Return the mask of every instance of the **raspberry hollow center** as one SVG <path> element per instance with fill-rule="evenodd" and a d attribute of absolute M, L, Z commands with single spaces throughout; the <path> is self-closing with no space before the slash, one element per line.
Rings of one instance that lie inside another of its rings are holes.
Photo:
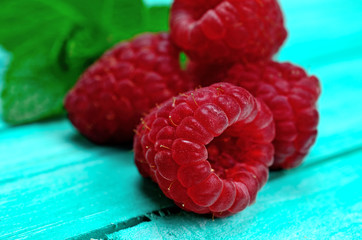
<path fill-rule="evenodd" d="M 242 148 L 237 147 L 237 143 L 238 139 L 234 137 L 228 136 L 228 134 L 224 134 L 215 138 L 211 143 L 207 145 L 208 157 L 208 161 L 211 165 L 212 171 L 222 179 L 227 179 L 227 174 L 229 169 L 233 168 L 238 162 L 242 161 L 242 159 L 237 159 L 237 155 L 242 155 Z"/>
<path fill-rule="evenodd" d="M 156 181 L 166 196 L 174 200 L 176 204 L 187 210 L 199 213 L 212 213 L 216 216 L 225 216 L 240 211 L 250 204 L 255 200 L 257 191 L 265 184 L 268 176 L 268 167 L 271 163 L 273 154 L 273 147 L 271 142 L 274 137 L 274 127 L 273 120 L 270 110 L 262 103 L 245 90 L 231 84 L 219 83 L 209 87 L 185 93 L 165 103 L 148 115 L 138 127 L 135 142 L 135 153 L 136 163 L 141 173 L 145 176 L 149 176 Z"/>

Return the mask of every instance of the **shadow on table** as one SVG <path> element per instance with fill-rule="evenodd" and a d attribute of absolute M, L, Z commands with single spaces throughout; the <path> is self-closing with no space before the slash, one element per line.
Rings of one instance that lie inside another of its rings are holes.
<path fill-rule="evenodd" d="M 69 140 L 70 141 L 78 145 L 83 148 L 88 149 L 93 149 L 96 147 L 103 148 L 107 148 L 117 150 L 117 149 L 125 151 L 131 151 L 133 148 L 133 143 L 131 142 L 127 142 L 123 144 L 115 145 L 117 144 L 112 144 L 102 145 L 94 143 L 89 140 L 80 134 L 78 133 L 74 133 L 68 136 Z"/>
<path fill-rule="evenodd" d="M 166 197 L 156 183 L 154 182 L 149 178 L 142 178 L 139 182 L 140 188 L 147 198 L 148 197 L 155 205 L 159 205 L 161 209 L 162 208 L 169 207 L 173 207 L 175 206 L 172 201 Z"/>
<path fill-rule="evenodd" d="M 268 182 L 276 180 L 281 178 L 285 176 L 291 174 L 287 172 L 289 171 L 281 170 L 279 171 L 274 171 L 270 172 Z"/>
<path fill-rule="evenodd" d="M 147 197 L 160 206 L 160 210 L 150 213 L 151 218 L 152 220 L 152 215 L 157 217 L 176 216 L 185 220 L 185 221 L 189 218 L 195 219 L 195 218 L 207 220 L 207 219 L 212 220 L 212 214 L 204 214 L 202 215 L 189 212 L 183 210 L 174 204 L 172 200 L 168 199 L 163 193 L 155 182 L 154 182 L 149 178 L 143 178 L 140 182 L 140 187 Z"/>

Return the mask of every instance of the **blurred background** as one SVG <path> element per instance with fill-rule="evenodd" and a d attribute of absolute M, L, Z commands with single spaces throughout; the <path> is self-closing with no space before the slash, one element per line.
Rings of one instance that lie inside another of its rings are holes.
<path fill-rule="evenodd" d="M 51 3 L 40 0 L 1 0 L 0 17 L 0 77 L 2 116 L 4 122 L 17 125 L 57 117 L 64 117 L 63 100 L 64 95 L 74 84 L 81 73 L 106 50 L 119 41 L 131 38 L 136 34 L 146 31 L 167 31 L 170 0 L 132 0 L 83 1 L 56 0 Z M 360 71 L 362 54 L 362 2 L 354 0 L 304 0 L 280 0 L 288 31 L 288 39 L 275 58 L 281 61 L 288 61 L 303 66 L 309 73 L 317 75 L 321 79 L 323 92 L 320 102 L 321 119 L 319 140 L 323 139 L 324 135 L 331 131 L 335 131 L 336 122 L 330 122 L 330 118 L 338 121 L 341 108 L 345 109 L 348 102 L 360 102 L 359 98 L 362 88 Z M 350 127 L 362 122 L 362 114 L 357 113 L 352 117 L 341 119 L 338 123 L 340 131 L 345 134 Z M 359 133 L 359 128 L 353 130 Z M 348 100 L 344 95 L 348 94 Z"/>
<path fill-rule="evenodd" d="M 0 19 L 0 74 L 4 75 L 4 70 L 11 57 L 5 80 L 1 81 L 3 118 L 7 123 L 18 124 L 31 122 L 64 114 L 62 103 L 64 95 L 75 82 L 82 71 L 107 49 L 119 41 L 131 38 L 138 33 L 146 31 L 167 31 L 168 27 L 167 19 L 170 0 L 121 0 L 91 1 L 84 5 L 84 0 L 71 1 L 67 0 L 56 0 L 49 4 L 44 1 L 9 0 L 1 0 Z M 289 36 L 287 41 L 276 58 L 282 61 L 290 61 L 306 68 L 312 73 L 317 73 L 324 83 L 324 72 L 319 73 L 319 66 L 352 59 L 360 59 L 362 46 L 361 42 L 362 26 L 361 14 L 362 8 L 362 2 L 353 0 L 319 0 L 293 1 L 281 0 Z M 336 102 L 338 98 L 334 97 L 329 100 Z M 349 63 L 349 67 L 353 68 L 354 63 Z M 334 71 L 333 66 L 329 72 Z"/>
<path fill-rule="evenodd" d="M 106 0 L 102 1 L 76 0 L 0 0 L 0 86 L 1 90 L 0 151 L 0 239 L 24 239 L 29 236 L 38 239 L 63 239 L 76 236 L 84 236 L 74 239 L 88 239 L 96 236 L 100 237 L 131 225 L 132 220 L 138 223 L 151 215 L 144 214 L 173 206 L 152 183 L 142 180 L 133 163 L 133 152 L 106 147 L 98 147 L 81 137 L 66 118 L 63 106 L 63 97 L 84 70 L 107 49 L 119 41 L 131 38 L 138 33 L 146 31 L 156 32 L 168 30 L 169 0 Z M 305 238 L 305 233 L 311 233 L 323 240 L 332 231 L 336 239 L 357 239 L 359 235 L 353 234 L 361 231 L 360 221 L 362 214 L 360 201 L 362 142 L 362 6 L 361 0 L 280 0 L 288 32 L 288 39 L 275 58 L 280 61 L 288 61 L 306 68 L 309 73 L 318 76 L 322 84 L 322 95 L 318 104 L 321 117 L 317 141 L 310 154 L 300 168 L 283 172 L 272 173 L 270 180 L 260 193 L 257 203 L 243 213 L 223 221 L 208 222 L 202 232 L 217 231 L 233 233 L 247 237 L 259 235 L 261 239 Z M 186 217 L 175 215 L 177 222 L 170 221 L 167 229 L 171 229 L 182 220 L 186 230 L 197 226 L 205 226 L 205 221 L 192 215 Z M 146 220 L 138 226 L 151 229 Z M 109 239 L 123 239 L 116 236 L 107 235 Z M 183 233 L 177 229 L 171 234 Z"/>

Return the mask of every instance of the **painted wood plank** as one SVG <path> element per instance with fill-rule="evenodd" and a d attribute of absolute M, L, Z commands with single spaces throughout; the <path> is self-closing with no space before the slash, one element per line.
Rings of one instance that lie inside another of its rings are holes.
<path fill-rule="evenodd" d="M 124 157 L 131 158 L 132 154 L 129 150 L 119 151 L 114 148 L 99 147 L 89 142 L 77 133 L 68 120 L 64 119 L 59 121 L 52 121 L 32 124 L 24 126 L 20 126 L 9 128 L 0 132 L 0 150 L 3 154 L 0 164 L 0 168 L 8 169 L 0 175 L 0 182 L 6 182 L 12 179 L 18 179 L 39 174 L 64 166 L 73 165 L 89 160 L 100 159 L 104 155 L 113 155 L 120 152 L 124 154 Z"/>
<path fill-rule="evenodd" d="M 340 60 L 346 57 L 360 54 L 360 49 L 362 49 L 362 19 L 361 15 L 362 9 L 362 2 L 353 0 L 292 0 L 280 0 L 286 20 L 286 24 L 289 36 L 285 44 L 278 55 L 278 59 L 283 61 L 288 60 L 307 67 L 317 64 L 324 64 L 329 61 L 334 60 Z"/>
<path fill-rule="evenodd" d="M 362 94 L 362 74 L 361 70 L 362 62 L 362 52 L 359 58 L 341 62 L 335 62 L 311 69 L 321 80 L 322 84 L 322 94 L 319 101 L 320 119 L 320 123 L 318 129 L 319 132 L 317 140 L 305 164 L 313 163 L 322 157 L 332 156 L 349 150 L 357 148 L 362 146 Z"/>
<path fill-rule="evenodd" d="M 35 174 L 7 180 L 1 183 L 0 192 L 0 239 L 63 239 L 87 232 L 106 228 L 117 229 L 117 224 L 126 224 L 128 220 L 171 205 L 170 201 L 162 196 L 161 193 L 153 183 L 145 182 L 137 171 L 132 160 L 132 153 L 123 151 L 112 151 L 80 157 L 75 163 L 65 165 Z M 37 163 L 32 165 L 33 169 L 37 167 Z M 8 168 L 2 168 L 2 174 Z M 69 158 L 64 151 L 65 158 Z M 53 146 L 42 146 L 48 148 Z M 75 145 L 80 145 L 74 142 Z"/>
<path fill-rule="evenodd" d="M 215 219 L 184 212 L 175 215 L 164 217 L 151 216 L 151 221 L 142 223 L 132 228 L 125 229 L 107 236 L 109 240 L 132 239 L 223 239 L 362 239 L 362 197 L 361 193 L 362 177 L 360 173 L 362 169 L 361 161 L 362 157 L 362 150 L 357 153 L 338 158 L 305 171 L 298 169 L 292 171 L 289 175 L 269 181 L 258 197 L 256 203 L 241 213 L 225 219 Z"/>
<path fill-rule="evenodd" d="M 0 176 L 0 182 L 7 179 L 24 177 L 37 174 L 58 167 L 81 162 L 85 159 L 91 159 L 102 154 L 112 154 L 119 151 L 115 148 L 109 148 L 99 147 L 88 142 L 77 134 L 75 130 L 67 120 L 62 120 L 58 121 L 52 121 L 9 128 L 0 130 L 0 150 L 3 154 L 0 164 L 0 168 L 9 169 Z M 319 128 L 319 134 L 317 142 L 306 162 L 307 164 L 316 161 L 321 158 L 331 156 L 357 147 L 362 145 L 362 124 L 362 114 L 354 114 L 353 117 L 346 117 L 347 112 L 356 112 L 356 108 L 361 106 L 362 85 L 361 82 L 362 77 L 360 69 L 362 63 L 362 59 L 348 61 L 341 63 L 335 63 L 313 69 L 322 80 L 323 93 L 319 103 L 321 115 L 321 120 Z M 46 146 L 46 151 L 33 151 L 40 146 Z M 133 160 L 130 154 L 128 162 Z"/>
<path fill-rule="evenodd" d="M 129 221 L 150 212 L 173 205 L 163 197 L 158 199 L 159 192 L 150 182 L 141 180 L 134 166 L 131 153 L 123 150 L 99 147 L 91 144 L 79 137 L 66 120 L 51 122 L 39 123 L 13 128 L 0 128 L 0 150 L 2 154 L 0 164 L 1 175 L 0 180 L 0 217 L 0 239 L 24 239 L 28 238 L 45 239 L 62 239 L 89 232 L 95 236 L 114 231 L 127 225 Z M 322 115 L 319 139 L 316 146 L 300 171 L 306 170 L 316 162 L 325 160 L 331 156 L 360 146 L 361 120 L 360 113 L 346 119 L 346 112 L 355 112 L 360 102 L 361 89 L 360 58 L 358 50 L 351 55 L 340 54 L 333 57 L 335 49 L 319 47 L 308 52 L 310 42 L 302 43 L 294 48 L 286 46 L 284 51 L 291 57 L 284 57 L 307 66 L 322 79 L 324 92 L 319 105 Z M 348 46 L 350 33 L 353 37 L 354 28 L 346 27 L 351 30 L 339 33 L 339 29 L 335 29 L 335 39 L 323 38 L 339 44 L 337 50 Z M 311 7 L 318 5 L 318 1 L 304 1 Z M 273 175 L 271 179 L 284 179 L 284 174 Z M 301 54 L 310 56 L 313 61 L 300 58 Z M 323 28 L 317 21 L 314 33 Z M 336 3 L 339 7 L 342 1 L 333 0 L 329 4 Z M 295 4 L 304 9 L 299 0 Z M 321 35 L 328 36 L 328 32 L 324 31 Z M 346 23 L 352 19 L 346 16 Z M 40 145 L 44 150 L 38 151 Z M 359 6 L 354 5 L 357 12 Z M 265 215 L 257 215 L 263 219 Z M 145 192 L 142 188 L 150 189 Z M 322 46 L 322 40 L 318 46 Z M 152 195 L 158 198 L 152 199 Z M 351 14 L 352 10 L 346 12 Z"/>
<path fill-rule="evenodd" d="M 121 150 L 114 148 L 95 146 L 78 135 L 67 120 L 61 120 L 34 124 L 6 129 L 0 132 L 0 150 L 2 154 L 0 183 L 1 187 L 0 196 L 7 196 L 0 203 L 0 216 L 7 216 L 0 223 L 0 238 L 19 239 L 28 237 L 45 238 L 54 234 L 61 239 L 65 237 L 71 237 L 88 232 L 99 234 L 113 226 L 121 225 L 129 220 L 153 211 L 174 206 L 162 196 L 152 183 L 142 180 L 133 164 L 133 154 L 128 150 Z M 324 160 L 328 157 L 359 146 L 361 142 L 361 116 L 357 114 L 352 118 L 346 118 L 345 113 L 354 106 L 350 102 L 357 102 L 362 91 L 358 84 L 360 80 L 359 70 L 362 60 L 353 60 L 343 63 L 337 63 L 314 69 L 324 80 L 324 95 L 320 103 L 322 116 L 319 139 L 309 158 L 300 170 L 316 162 Z M 280 175 L 272 175 L 272 178 L 284 178 L 284 173 Z M 140 185 L 144 185 L 150 191 L 145 193 Z M 34 151 L 40 147 L 44 147 L 43 151 Z M 294 174 L 292 170 L 286 177 Z M 152 200 L 152 195 L 158 197 Z"/>

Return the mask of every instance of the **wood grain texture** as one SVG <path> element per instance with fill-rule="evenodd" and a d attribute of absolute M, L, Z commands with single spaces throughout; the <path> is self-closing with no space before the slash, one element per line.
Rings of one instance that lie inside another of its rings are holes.
<path fill-rule="evenodd" d="M 357 153 L 345 156 L 310 169 L 295 169 L 282 178 L 271 180 L 260 193 L 256 203 L 241 213 L 225 219 L 213 219 L 185 212 L 167 217 L 153 217 L 150 222 L 144 222 L 132 228 L 122 230 L 116 233 L 107 236 L 109 240 L 132 239 L 206 239 L 327 239 L 360 239 L 362 227 L 362 197 L 361 192 L 362 178 L 360 173 L 362 169 L 360 162 L 362 158 L 362 150 Z"/>
<path fill-rule="evenodd" d="M 362 83 L 361 20 L 362 2 L 353 0 L 281 0 L 291 35 L 278 58 L 282 60 L 289 60 L 302 65 L 322 80 L 323 93 L 319 105 L 321 116 L 318 140 L 304 164 L 299 168 L 294 170 L 272 173 L 269 181 L 260 194 L 255 205 L 243 212 L 228 219 L 212 221 L 206 218 L 183 212 L 175 213 L 173 204 L 163 196 L 154 184 L 141 178 L 133 163 L 133 154 L 130 150 L 108 147 L 99 147 L 82 138 L 66 119 L 12 127 L 0 122 L 0 239 L 83 239 L 98 238 L 121 239 L 149 237 L 156 239 L 185 239 L 190 236 L 202 239 L 210 239 L 215 236 L 221 238 L 298 239 L 311 238 L 358 239 L 361 231 L 361 187 L 362 113 Z"/>
<path fill-rule="evenodd" d="M 79 136 L 67 120 L 61 120 L 8 128 L 0 130 L 0 151 L 3 155 L 0 164 L 2 171 L 0 182 L 1 187 L 0 196 L 4 196 L 0 204 L 0 212 L 3 218 L 0 222 L 0 238 L 11 239 L 25 239 L 30 237 L 45 238 L 56 234 L 57 239 L 77 236 L 88 232 L 97 235 L 110 228 L 116 230 L 118 225 L 126 224 L 129 220 L 163 208 L 173 206 L 171 202 L 164 198 L 157 189 L 150 181 L 142 180 L 133 164 L 133 154 L 128 150 L 122 150 L 115 148 L 96 146 Z M 346 110 L 354 111 L 351 102 L 357 101 L 362 93 L 361 89 L 356 88 L 359 78 L 359 67 L 362 61 L 356 60 L 315 69 L 323 79 L 329 79 L 324 84 L 324 93 L 320 103 L 320 108 L 322 116 L 318 141 L 306 162 L 298 171 L 305 171 L 305 174 L 313 176 L 308 170 L 308 166 L 324 161 L 328 161 L 330 157 L 361 146 L 361 116 L 357 114 L 350 118 L 345 118 Z M 272 181 L 294 175 L 294 170 L 286 172 L 276 173 L 271 176 Z M 270 189 L 270 198 L 274 189 L 282 187 L 268 184 L 265 189 Z M 340 80 L 348 72 L 348 84 Z M 276 200 L 283 202 L 278 195 L 274 195 Z M 287 203 L 284 208 L 289 209 Z"/>
<path fill-rule="evenodd" d="M 2 174 L 0 181 L 0 213 L 1 217 L 0 226 L 0 239 L 64 239 L 111 225 L 116 229 L 118 223 L 122 223 L 150 212 L 161 209 L 170 205 L 170 201 L 162 196 L 154 184 L 146 181 L 138 174 L 133 162 L 133 153 L 129 150 L 99 147 L 92 144 L 76 134 L 68 121 L 58 121 L 13 128 L 7 131 L 3 131 L 0 136 L 0 150 L 2 154 L 0 167 Z"/>

